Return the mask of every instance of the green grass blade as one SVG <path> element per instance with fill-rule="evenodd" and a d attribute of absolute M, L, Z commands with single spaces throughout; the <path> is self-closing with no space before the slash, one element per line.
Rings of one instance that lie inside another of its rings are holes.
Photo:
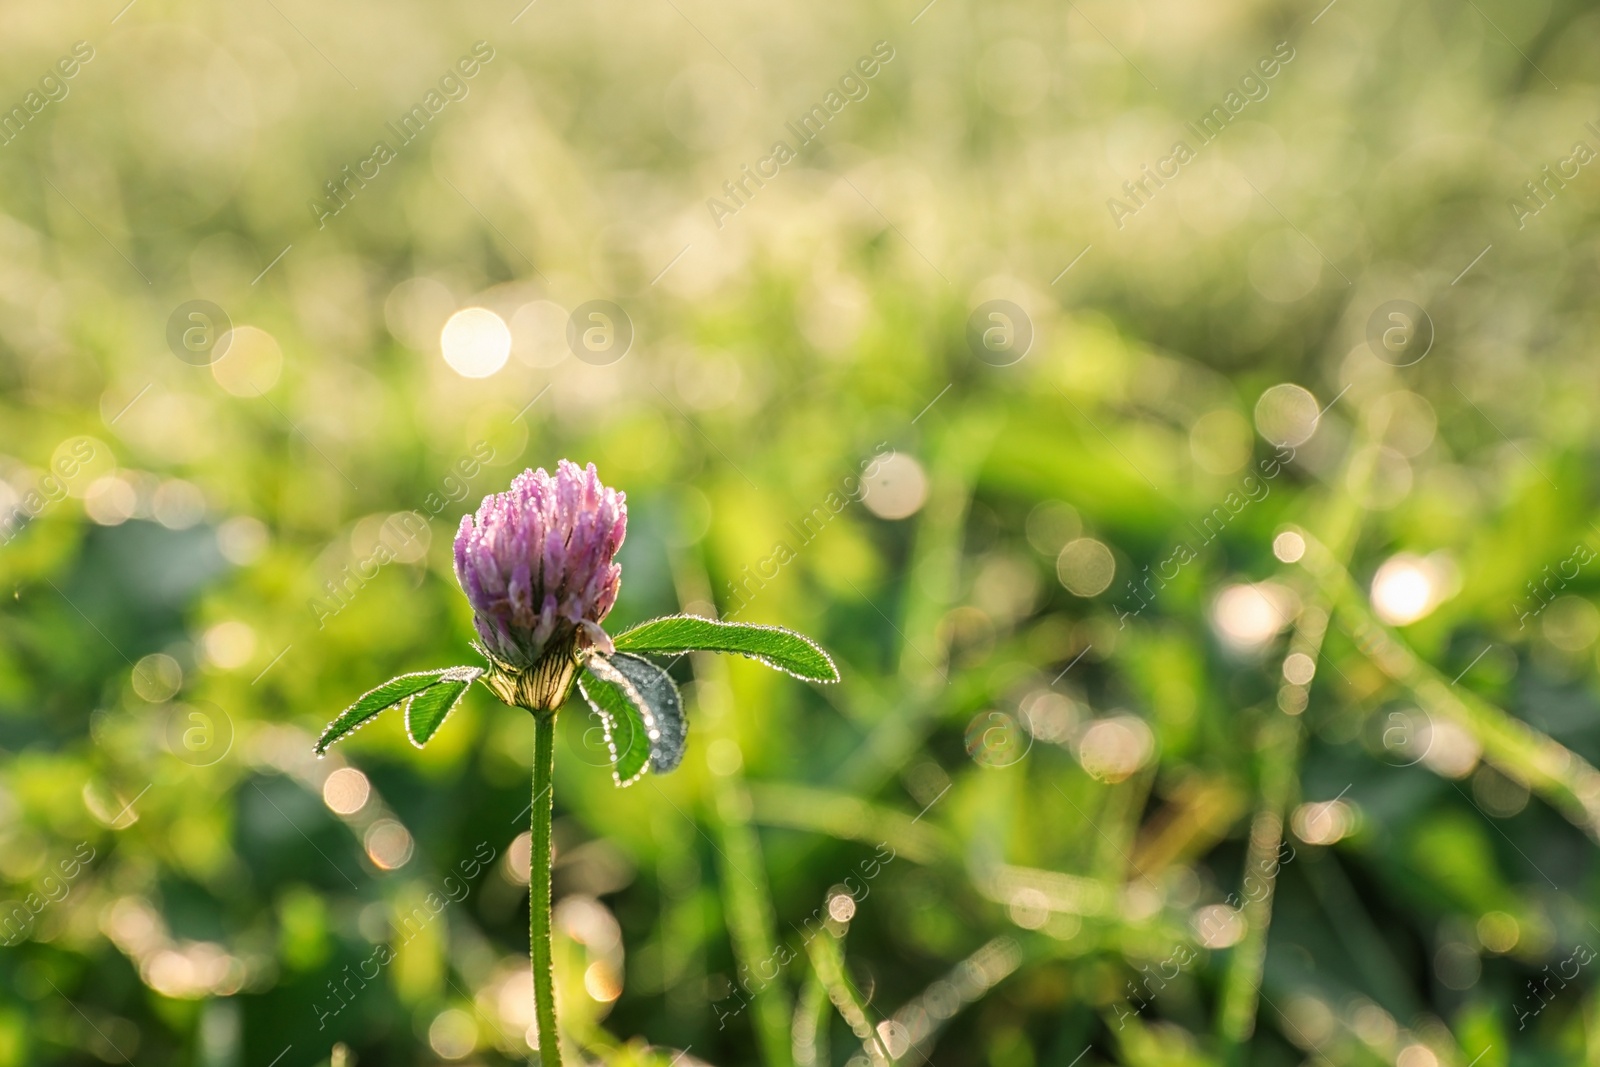
<path fill-rule="evenodd" d="M 1455 683 L 1417 653 L 1393 629 L 1380 621 L 1344 566 L 1321 544 L 1305 533 L 1307 548 L 1301 563 L 1327 596 L 1362 654 L 1391 680 L 1412 694 L 1426 714 L 1457 725 L 1475 740 L 1487 761 L 1526 784 L 1593 840 L 1600 841 L 1600 771 L 1572 749 Z"/>
<path fill-rule="evenodd" d="M 960 854 L 944 833 L 929 822 L 920 822 L 915 817 L 882 805 L 866 802 L 851 794 L 790 783 L 753 782 L 750 786 L 753 821 L 761 825 L 802 830 L 840 840 L 854 840 L 870 845 L 884 843 L 912 863 L 927 864 L 958 859 Z"/>
<path fill-rule="evenodd" d="M 782 968 L 783 959 L 775 931 L 776 915 L 759 835 L 749 819 L 751 804 L 741 762 L 724 773 L 708 773 L 700 780 L 709 786 L 711 802 L 706 807 L 706 819 L 716 838 L 720 887 L 728 932 L 736 959 L 748 973 L 765 974 L 777 961 L 778 973 L 753 991 L 749 1018 L 760 1050 L 760 1061 L 768 1067 L 792 1067 L 791 1037 L 793 1003 Z M 738 745 L 732 684 L 725 660 L 699 653 L 692 658 L 696 678 L 712 683 L 697 688 L 697 711 L 709 742 Z M 679 559 L 673 566 L 681 603 L 709 597 L 703 570 Z M 709 746 L 696 745 L 703 755 Z"/>
<path fill-rule="evenodd" d="M 795 1067 L 823 1067 L 830 1063 L 828 1038 L 829 1004 L 826 990 L 815 973 L 807 976 L 796 1005 L 791 1033 L 791 1046 Z"/>
<path fill-rule="evenodd" d="M 879 1032 L 872 1023 L 863 1000 L 846 972 L 841 942 L 830 933 L 824 932 L 807 943 L 806 947 L 818 979 L 827 991 L 829 998 L 852 1031 L 860 1039 L 873 1064 L 890 1064 L 894 1061 Z"/>

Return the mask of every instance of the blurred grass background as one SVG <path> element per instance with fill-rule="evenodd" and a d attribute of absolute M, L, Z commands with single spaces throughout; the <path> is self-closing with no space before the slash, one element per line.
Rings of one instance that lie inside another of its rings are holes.
<path fill-rule="evenodd" d="M 231 7 L 69 2 L 6 11 L 0 114 L 0 574 L 11 594 L 0 641 L 0 1065 L 119 1063 L 266 1066 L 520 1062 L 527 1056 L 526 815 L 532 724 L 479 691 L 420 754 L 390 715 L 317 762 L 310 743 L 336 711 L 389 674 L 468 661 L 469 617 L 448 562 L 457 519 L 525 466 L 589 460 L 631 499 L 618 626 L 672 610 L 729 611 L 814 634 L 840 659 L 843 684 L 808 688 L 744 662 L 683 662 L 692 741 L 682 770 L 616 791 L 588 712 L 563 713 L 557 771 L 558 980 L 572 1052 L 603 1063 L 1274 1064 L 1600 1064 L 1592 959 L 1597 825 L 1593 483 L 1595 208 L 1600 15 L 1574 2 L 1044 3 L 812 6 L 478 2 L 448 8 L 277 0 Z M 594 299 L 618 304 L 634 337 L 621 359 L 574 358 L 567 318 Z M 973 348 L 989 300 L 1009 301 L 1027 351 Z M 734 205 L 726 189 L 783 140 L 799 155 Z M 1393 300 L 1427 310 L 1397 350 L 1368 342 Z M 1173 177 L 1132 192 L 1183 140 L 1194 152 Z M 787 127 L 820 104 L 831 117 L 805 147 Z M 1210 144 L 1187 128 L 1219 105 L 1234 116 Z M 388 129 L 418 105 L 430 118 L 409 144 Z M 168 338 L 200 323 L 199 353 Z M 189 320 L 196 299 L 227 318 Z M 826 100 L 856 70 L 847 105 Z"/>

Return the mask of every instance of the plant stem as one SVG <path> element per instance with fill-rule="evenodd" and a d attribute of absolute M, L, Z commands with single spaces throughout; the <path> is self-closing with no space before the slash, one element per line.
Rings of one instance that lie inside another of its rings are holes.
<path fill-rule="evenodd" d="M 560 1057 L 553 982 L 551 911 L 551 889 L 554 738 L 555 711 L 534 711 L 536 730 L 531 813 L 530 889 L 530 956 L 539 1040 L 539 1063 L 546 1067 L 559 1067 Z"/>

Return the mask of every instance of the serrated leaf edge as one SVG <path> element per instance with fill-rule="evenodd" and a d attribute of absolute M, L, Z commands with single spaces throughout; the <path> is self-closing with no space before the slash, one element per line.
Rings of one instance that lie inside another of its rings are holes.
<path fill-rule="evenodd" d="M 646 620 L 612 639 L 618 651 L 639 654 L 672 655 L 695 651 L 702 651 L 740 655 L 801 680 L 831 685 L 841 680 L 837 666 L 830 654 L 818 643 L 802 633 L 782 626 L 755 623 L 733 622 L 685 613 L 680 613 Z M 822 678 L 799 674 L 757 653 L 736 650 L 687 648 L 678 650 L 658 649 L 628 649 L 622 644 L 629 634 L 653 624 L 681 619 L 694 620 L 732 629 L 751 629 L 781 633 L 799 639 L 820 655 L 832 673 L 832 677 Z"/>
<path fill-rule="evenodd" d="M 601 654 L 592 653 L 584 659 L 584 668 L 592 673 L 600 680 L 620 687 L 645 721 L 647 740 L 652 742 L 660 738 L 659 724 L 652 710 L 634 685 Z M 653 766 L 653 753 L 648 754 L 641 771 L 624 781 L 616 771 L 617 752 L 612 733 L 613 722 L 610 715 L 591 698 L 586 690 L 580 672 L 579 687 L 585 698 L 601 717 L 608 748 L 612 756 L 612 778 L 618 787 L 625 788 L 639 781 Z M 602 666 L 595 670 L 596 662 Z"/>

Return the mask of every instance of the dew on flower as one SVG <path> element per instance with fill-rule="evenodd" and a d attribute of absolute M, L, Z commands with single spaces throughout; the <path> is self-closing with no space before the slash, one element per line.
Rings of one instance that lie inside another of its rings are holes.
<path fill-rule="evenodd" d="M 514 838 L 500 863 L 507 882 L 530 885 L 530 948 L 536 1021 L 526 1034 L 535 1048 L 555 1015 L 551 933 L 556 926 L 603 957 L 590 963 L 584 982 L 593 1000 L 608 1004 L 622 995 L 620 929 L 608 910 L 592 899 L 569 896 L 552 910 L 554 729 L 557 712 L 576 688 L 602 724 L 617 786 L 630 786 L 648 772 L 671 773 L 683 759 L 688 733 L 681 696 L 669 673 L 638 652 L 681 657 L 686 652 L 734 652 L 799 678 L 828 683 L 840 677 L 831 657 L 808 638 L 776 626 L 728 622 L 690 614 L 662 617 L 631 628 L 615 639 L 601 626 L 617 602 L 623 570 L 615 558 L 625 536 L 628 516 L 625 494 L 601 484 L 596 468 L 561 460 L 554 473 L 528 469 L 461 520 L 453 546 L 454 573 L 472 611 L 476 650 L 490 665 L 450 667 L 404 673 L 362 695 L 327 727 L 315 747 L 316 755 L 388 711 L 400 708 L 407 737 L 418 749 L 427 746 L 474 682 L 480 681 L 503 702 L 533 713 L 535 733 L 531 830 Z M 409 830 L 394 818 L 380 817 L 364 828 L 363 841 L 369 859 L 381 870 L 395 870 L 409 862 L 416 846 Z M 349 816 L 364 808 L 370 784 L 362 773 L 346 766 L 322 781 L 324 800 L 335 812 Z M 733 774 L 743 762 L 737 745 L 723 737 L 708 748 L 708 764 L 721 775 Z M 401 513 L 379 524 L 357 524 L 357 548 L 411 513 Z M 434 1037 L 435 1051 L 449 1059 L 466 1042 L 453 1042 L 448 1026 Z M 557 1061 L 555 1046 L 545 1041 L 544 1058 Z"/>

